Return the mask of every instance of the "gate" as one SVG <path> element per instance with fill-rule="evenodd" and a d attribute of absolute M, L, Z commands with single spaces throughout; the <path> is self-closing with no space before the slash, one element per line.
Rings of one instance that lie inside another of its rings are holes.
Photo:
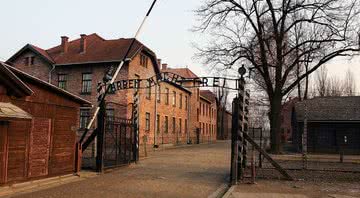
<path fill-rule="evenodd" d="M 104 168 L 108 168 L 125 165 L 135 161 L 134 155 L 135 139 L 132 120 L 115 117 L 108 116 L 105 120 L 104 146 Z"/>

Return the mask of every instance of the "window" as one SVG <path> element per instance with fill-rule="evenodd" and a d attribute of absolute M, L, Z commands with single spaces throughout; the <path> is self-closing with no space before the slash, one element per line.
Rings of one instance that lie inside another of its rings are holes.
<path fill-rule="evenodd" d="M 148 87 L 146 89 L 146 98 L 149 100 L 151 100 L 151 83 L 149 80 L 147 84 Z"/>
<path fill-rule="evenodd" d="M 179 118 L 179 133 L 182 133 L 182 120 L 183 119 Z"/>
<path fill-rule="evenodd" d="M 150 113 L 146 113 L 146 123 L 145 130 L 148 131 L 150 130 Z"/>
<path fill-rule="evenodd" d="M 148 63 L 148 59 L 146 55 L 142 54 L 140 56 L 140 65 L 147 68 Z"/>
<path fill-rule="evenodd" d="M 189 109 L 188 108 L 188 96 L 185 96 L 185 110 Z"/>
<path fill-rule="evenodd" d="M 200 113 L 199 109 L 197 109 L 197 121 L 199 121 Z"/>
<path fill-rule="evenodd" d="M 165 116 L 165 128 L 164 132 L 167 133 L 168 133 L 168 116 Z"/>
<path fill-rule="evenodd" d="M 35 57 L 33 56 L 29 56 L 31 57 L 25 57 L 24 60 L 24 65 L 27 66 L 34 65 L 35 59 Z"/>
<path fill-rule="evenodd" d="M 91 93 L 92 83 L 92 74 L 90 73 L 83 73 L 82 76 L 82 88 L 81 92 L 84 94 L 88 94 Z"/>
<path fill-rule="evenodd" d="M 173 117 L 172 122 L 172 133 L 175 133 L 176 127 L 176 121 L 175 117 Z"/>
<path fill-rule="evenodd" d="M 86 128 L 90 118 L 90 109 L 80 109 L 80 129 L 84 129 Z"/>
<path fill-rule="evenodd" d="M 184 122 L 185 126 L 185 133 L 187 133 L 188 127 L 188 123 L 186 118 L 185 120 L 185 124 Z"/>
<path fill-rule="evenodd" d="M 202 111 L 202 103 L 200 103 L 200 114 Z"/>
<path fill-rule="evenodd" d="M 169 90 L 167 87 L 165 90 L 166 97 L 165 104 L 168 105 L 169 103 Z"/>
<path fill-rule="evenodd" d="M 172 104 L 175 108 L 176 104 L 176 93 L 177 92 L 173 91 L 173 97 Z"/>
<path fill-rule="evenodd" d="M 182 106 L 183 94 L 182 96 L 181 92 L 179 97 L 180 97 L 179 101 L 180 99 L 179 103 L 179 107 L 181 110 Z"/>
<path fill-rule="evenodd" d="M 67 79 L 67 75 L 65 74 L 58 74 L 58 87 L 62 89 L 66 90 Z"/>
<path fill-rule="evenodd" d="M 36 57 L 32 56 L 30 58 L 30 65 L 34 65 L 34 62 L 35 58 Z"/>
<path fill-rule="evenodd" d="M 203 135 L 205 132 L 205 123 L 202 123 L 203 127 L 202 125 L 203 131 Z"/>
<path fill-rule="evenodd" d="M 157 102 L 161 103 L 160 102 L 161 98 L 161 88 L 159 84 L 157 87 Z"/>
<path fill-rule="evenodd" d="M 200 93 L 198 88 L 197 90 L 197 101 L 201 100 L 200 99 Z"/>
<path fill-rule="evenodd" d="M 157 133 L 160 133 L 160 116 L 161 115 L 157 114 L 156 121 L 157 126 L 156 129 Z"/>

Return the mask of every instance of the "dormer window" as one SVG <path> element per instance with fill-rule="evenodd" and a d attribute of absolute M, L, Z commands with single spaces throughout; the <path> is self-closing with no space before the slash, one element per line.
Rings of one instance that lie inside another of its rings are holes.
<path fill-rule="evenodd" d="M 35 57 L 33 56 L 29 56 L 31 57 L 25 57 L 24 60 L 24 64 L 27 66 L 35 65 L 34 64 Z"/>
<path fill-rule="evenodd" d="M 140 65 L 146 68 L 147 68 L 148 64 L 148 57 L 146 55 L 142 54 L 140 54 Z"/>

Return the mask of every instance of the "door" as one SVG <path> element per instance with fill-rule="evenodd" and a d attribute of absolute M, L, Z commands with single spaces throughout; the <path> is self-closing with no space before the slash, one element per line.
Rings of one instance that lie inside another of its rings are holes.
<path fill-rule="evenodd" d="M 0 122 L 0 184 L 5 183 L 6 179 L 6 171 L 7 153 L 7 124 L 4 122 Z"/>
<path fill-rule="evenodd" d="M 50 153 L 51 119 L 45 118 L 33 118 L 33 125 L 32 130 L 30 134 L 30 141 L 29 162 L 29 166 L 28 177 L 37 177 L 44 176 L 48 175 L 49 157 Z"/>
<path fill-rule="evenodd" d="M 8 148 L 7 174 L 7 182 L 25 180 L 27 177 L 28 154 L 29 142 L 29 135 L 31 127 L 31 121 L 24 121 L 13 121 L 9 122 L 8 129 L 8 144 L 7 150 Z"/>

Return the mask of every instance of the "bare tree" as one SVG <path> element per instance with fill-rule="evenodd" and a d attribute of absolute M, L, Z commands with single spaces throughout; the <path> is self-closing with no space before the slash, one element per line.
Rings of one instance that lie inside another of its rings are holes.
<path fill-rule="evenodd" d="M 324 66 L 323 65 L 316 73 L 316 86 L 315 90 L 316 92 L 315 96 L 316 95 L 323 97 L 327 95 L 328 95 L 329 84 L 328 71 L 326 67 Z"/>
<path fill-rule="evenodd" d="M 199 48 L 198 57 L 202 58 L 206 64 L 228 68 L 237 67 L 242 63 L 246 63 L 251 68 L 255 70 L 256 76 L 260 77 L 262 85 L 268 96 L 270 105 L 270 111 L 269 116 L 271 128 L 271 151 L 280 153 L 281 145 L 281 138 L 280 127 L 281 123 L 280 114 L 283 96 L 291 91 L 304 79 L 324 64 L 338 56 L 349 56 L 359 51 L 358 42 L 358 30 L 359 0 L 231 0 L 204 0 L 203 5 L 195 12 L 198 14 L 200 23 L 195 29 L 204 33 L 209 33 L 213 40 L 207 45 Z M 304 62 L 308 62 L 310 67 L 296 77 L 296 69 L 298 65 L 302 66 Z"/>
<path fill-rule="evenodd" d="M 218 130 L 216 131 L 220 132 L 219 137 L 219 138 L 224 139 L 225 126 L 224 124 L 225 120 L 226 108 L 228 101 L 228 97 L 229 93 L 228 89 L 222 88 L 217 88 L 216 90 L 215 88 L 216 98 L 216 103 L 218 111 L 217 112 L 217 119 L 218 121 L 217 126 Z"/>
<path fill-rule="evenodd" d="M 344 95 L 349 96 L 354 96 L 356 92 L 356 82 L 353 74 L 349 68 L 346 73 L 345 78 L 343 81 L 343 89 Z"/>
<path fill-rule="evenodd" d="M 328 90 L 326 96 L 342 96 L 343 94 L 342 84 L 341 80 L 337 77 L 336 76 L 332 76 L 329 80 L 327 84 L 328 84 Z"/>

